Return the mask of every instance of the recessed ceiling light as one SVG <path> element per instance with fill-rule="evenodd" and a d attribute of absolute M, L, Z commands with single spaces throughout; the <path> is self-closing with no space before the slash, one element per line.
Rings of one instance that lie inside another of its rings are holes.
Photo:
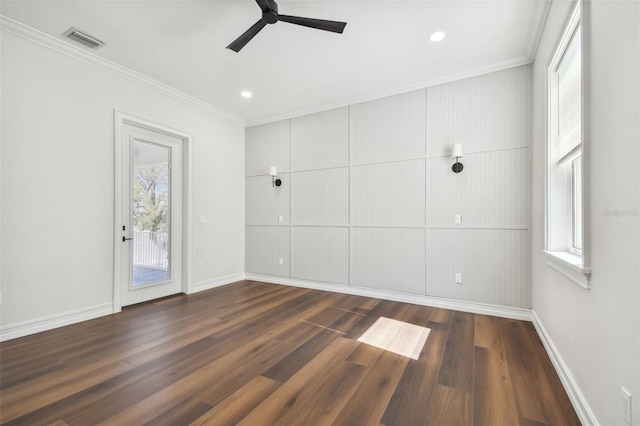
<path fill-rule="evenodd" d="M 242 97 L 245 98 L 250 98 L 252 97 L 252 93 L 248 91 L 242 91 L 241 94 Z"/>
<path fill-rule="evenodd" d="M 445 33 L 441 31 L 437 31 L 437 32 L 432 33 L 429 37 L 430 40 L 434 42 L 440 41 L 445 38 Z"/>

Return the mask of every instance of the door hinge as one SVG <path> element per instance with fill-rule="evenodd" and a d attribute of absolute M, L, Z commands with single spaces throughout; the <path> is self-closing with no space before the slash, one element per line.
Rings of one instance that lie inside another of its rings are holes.
<path fill-rule="evenodd" d="M 170 161 L 168 164 L 168 168 L 171 169 L 172 168 L 172 164 Z"/>

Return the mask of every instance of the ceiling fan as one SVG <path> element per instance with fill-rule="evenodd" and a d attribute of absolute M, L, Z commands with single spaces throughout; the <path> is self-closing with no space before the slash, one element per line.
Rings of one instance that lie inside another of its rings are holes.
<path fill-rule="evenodd" d="M 346 25 L 346 22 L 342 22 L 301 17 L 278 14 L 278 6 L 274 0 L 255 0 L 262 11 L 262 18 L 228 46 L 226 47 L 232 50 L 238 52 L 268 24 L 274 24 L 279 21 L 281 21 L 303 26 L 338 33 L 342 33 Z"/>

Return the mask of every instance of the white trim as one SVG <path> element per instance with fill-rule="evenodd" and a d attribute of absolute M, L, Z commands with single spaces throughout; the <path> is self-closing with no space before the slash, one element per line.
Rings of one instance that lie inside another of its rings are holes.
<path fill-rule="evenodd" d="M 5 16 L 0 14 L 0 30 L 7 32 L 50 49 L 111 73 L 190 106 L 215 116 L 228 122 L 244 126 L 244 120 L 223 110 L 194 97 L 118 64 L 101 57 L 94 53 L 70 44 L 64 40 L 49 35 Z"/>
<path fill-rule="evenodd" d="M 589 127 L 584 123 L 590 123 L 589 105 L 590 57 L 589 19 L 590 7 L 590 1 L 575 0 L 573 5 L 569 8 L 563 24 L 563 29 L 554 47 L 552 55 L 546 65 L 546 77 L 545 106 L 546 110 L 545 119 L 546 136 L 545 147 L 545 183 L 544 252 L 548 259 L 547 265 L 561 273 L 586 289 L 590 289 L 591 265 L 591 240 L 590 217 L 590 175 L 589 158 L 590 154 L 589 145 L 590 136 Z M 556 163 L 551 158 L 549 147 L 551 138 L 550 97 L 550 86 L 549 81 L 572 38 L 578 28 L 580 27 L 582 64 L 581 63 L 582 81 L 582 141 L 580 145 L 582 160 L 582 232 L 583 247 L 581 258 L 570 253 L 548 250 L 552 242 L 550 226 L 551 208 L 549 201 L 552 184 L 549 178 L 551 165 Z"/>
<path fill-rule="evenodd" d="M 538 22 L 535 37 L 531 37 L 529 48 L 528 47 L 529 53 L 528 57 L 532 64 L 535 59 L 537 52 L 548 17 L 551 6 L 552 0 L 546 0 L 545 10 L 541 18 Z"/>
<path fill-rule="evenodd" d="M 534 309 L 531 313 L 532 322 L 555 369 L 572 404 L 582 424 L 597 426 L 599 423 L 594 413 L 580 389 L 563 358 L 542 323 Z"/>
<path fill-rule="evenodd" d="M 568 252 L 557 252 L 542 250 L 548 259 L 547 265 L 558 271 L 586 289 L 590 289 L 591 269 L 583 266 L 581 257 Z"/>
<path fill-rule="evenodd" d="M 222 277 L 217 279 L 205 281 L 198 282 L 193 284 L 191 293 L 195 293 L 234 283 L 240 281 L 246 280 L 246 276 L 243 272 L 239 274 L 235 274 Z"/>
<path fill-rule="evenodd" d="M 477 230 L 520 230 L 525 231 L 530 229 L 527 225 L 464 225 L 432 225 L 428 226 L 428 229 L 454 229 Z"/>
<path fill-rule="evenodd" d="M 0 341 L 4 341 L 21 337 L 73 324 L 108 315 L 113 314 L 113 308 L 111 303 L 105 303 L 103 304 L 48 316 L 0 327 Z"/>
<path fill-rule="evenodd" d="M 124 123 L 165 134 L 182 140 L 183 165 L 182 188 L 183 201 L 182 228 L 182 292 L 187 294 L 193 291 L 192 281 L 193 277 L 192 263 L 193 251 L 193 191 L 194 175 L 193 158 L 194 137 L 189 133 L 130 114 L 114 109 L 114 215 L 114 272 L 113 295 L 113 313 L 121 312 L 121 300 L 120 281 L 121 273 L 121 240 L 122 236 L 120 220 L 122 216 L 121 187 L 122 187 L 121 146 L 122 127 Z"/>
<path fill-rule="evenodd" d="M 531 311 L 527 309 L 478 303 L 435 297 L 402 293 L 338 284 L 302 280 L 290 278 L 247 273 L 245 279 L 250 280 L 297 287 L 356 295 L 427 306 L 467 312 L 521 320 L 531 321 Z"/>
<path fill-rule="evenodd" d="M 461 72 L 439 77 L 421 80 L 405 85 L 393 88 L 369 93 L 364 95 L 343 99 L 335 102 L 273 116 L 266 117 L 258 119 L 246 121 L 245 126 L 250 127 L 312 114 L 338 108 L 354 105 L 360 103 L 409 92 L 456 81 L 479 76 L 508 69 L 531 64 L 532 60 L 528 57 L 519 57 L 517 58 Z"/>

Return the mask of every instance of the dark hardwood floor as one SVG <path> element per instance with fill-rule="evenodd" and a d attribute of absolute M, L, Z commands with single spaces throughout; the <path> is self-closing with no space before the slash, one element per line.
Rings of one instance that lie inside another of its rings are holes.
<path fill-rule="evenodd" d="M 2 424 L 41 425 L 150 424 L 335 425 L 576 425 L 580 423 L 531 323 L 335 293 L 246 281 L 191 295 L 182 295 L 127 308 L 122 313 L 2 343 L 0 350 L 0 419 Z M 431 332 L 417 361 L 358 342 L 358 337 L 381 316 L 430 328 Z"/>

